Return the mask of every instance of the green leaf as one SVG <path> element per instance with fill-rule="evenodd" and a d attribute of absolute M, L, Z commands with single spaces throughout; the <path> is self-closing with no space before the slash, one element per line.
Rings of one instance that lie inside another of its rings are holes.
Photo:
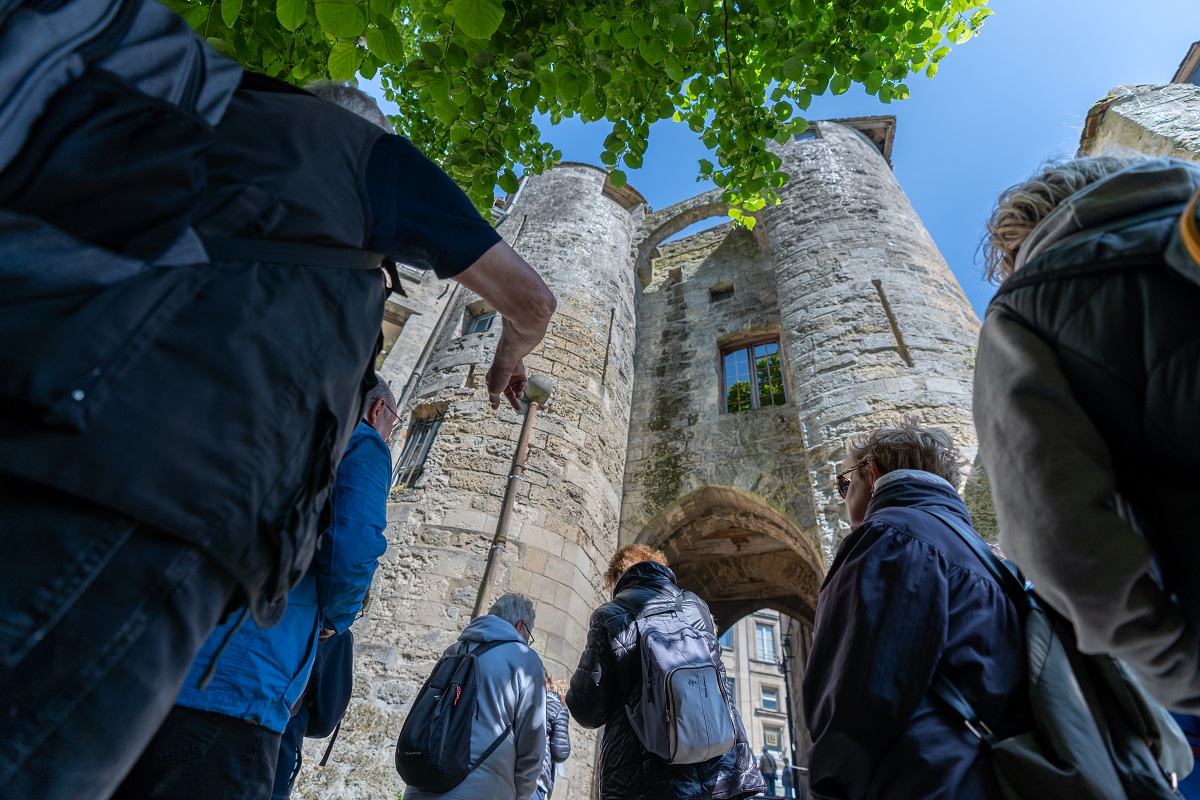
<path fill-rule="evenodd" d="M 641 156 L 634 152 L 630 152 L 625 155 L 624 161 L 626 166 L 632 169 L 641 169 L 643 162 Z"/>
<path fill-rule="evenodd" d="M 338 38 L 358 37 L 363 34 L 367 24 L 366 11 L 362 4 L 353 0 L 315 0 L 315 10 L 318 22 L 326 34 Z"/>
<path fill-rule="evenodd" d="M 307 20 L 307 12 L 308 0 L 277 0 L 276 13 L 279 23 L 288 31 L 295 31 Z"/>
<path fill-rule="evenodd" d="M 221 16 L 226 25 L 231 28 L 236 24 L 242 5 L 242 0 L 221 0 Z"/>
<path fill-rule="evenodd" d="M 614 31 L 614 37 L 620 46 L 626 49 L 633 49 L 637 47 L 638 41 L 638 37 L 631 28 L 624 26 Z"/>
<path fill-rule="evenodd" d="M 366 33 L 366 43 L 370 51 L 386 63 L 400 64 L 405 61 L 404 43 L 403 38 L 394 25 L 386 21 L 381 21 L 378 27 L 369 27 Z"/>
<path fill-rule="evenodd" d="M 851 84 L 851 79 L 849 75 L 839 73 L 832 78 L 830 82 L 830 89 L 834 95 L 839 95 L 845 93 L 849 88 Z"/>
<path fill-rule="evenodd" d="M 657 64 L 665 59 L 666 55 L 666 50 L 656 41 L 652 39 L 644 39 L 638 42 L 638 48 L 639 52 L 645 60 L 651 64 Z"/>
<path fill-rule="evenodd" d="M 332 46 L 328 61 L 328 72 L 332 79 L 341 81 L 350 80 L 354 78 L 362 61 L 362 55 L 353 41 L 339 41 Z"/>
<path fill-rule="evenodd" d="M 807 63 L 801 56 L 793 56 L 783 61 L 782 70 L 785 78 L 794 81 L 800 81 L 804 79 L 807 69 Z"/>
<path fill-rule="evenodd" d="M 435 42 L 425 40 L 420 42 L 418 46 L 425 61 L 434 64 L 439 64 L 444 60 L 444 55 L 441 49 Z"/>
<path fill-rule="evenodd" d="M 445 8 L 456 24 L 467 36 L 477 39 L 489 39 L 498 29 L 505 16 L 503 4 L 498 0 L 453 0 Z"/>
<path fill-rule="evenodd" d="M 621 189 L 627 184 L 627 175 L 621 170 L 614 169 L 609 174 L 609 181 L 614 189 Z"/>
<path fill-rule="evenodd" d="M 498 183 L 500 188 L 508 194 L 512 194 L 518 191 L 520 185 L 519 180 L 512 170 L 506 170 L 499 176 Z"/>
<path fill-rule="evenodd" d="M 676 48 L 684 48 L 692 42 L 695 36 L 696 31 L 695 26 L 691 20 L 687 16 L 677 13 L 670 18 L 669 27 L 670 32 L 669 36 L 672 43 Z"/>
<path fill-rule="evenodd" d="M 193 29 L 199 31 L 206 23 L 209 15 L 210 7 L 205 5 L 191 5 L 181 14 L 184 18 Z"/>
<path fill-rule="evenodd" d="M 459 108 L 453 101 L 447 100 L 439 100 L 434 103 L 434 113 L 437 119 L 441 122 L 448 125 L 453 123 L 459 118 L 460 112 Z"/>

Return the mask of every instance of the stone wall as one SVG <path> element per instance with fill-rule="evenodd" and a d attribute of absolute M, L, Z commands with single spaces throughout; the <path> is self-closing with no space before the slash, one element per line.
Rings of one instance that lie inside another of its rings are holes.
<path fill-rule="evenodd" d="M 602 601 L 601 574 L 616 546 L 633 374 L 634 283 L 632 238 L 639 216 L 605 194 L 605 172 L 587 166 L 564 166 L 529 181 L 499 231 L 540 272 L 560 300 L 546 341 L 525 361 L 529 374 L 549 374 L 558 381 L 552 402 L 535 420 L 524 481 L 519 485 L 507 548 L 492 599 L 507 591 L 523 592 L 535 601 L 537 649 L 551 674 L 567 677 L 578 663 L 592 609 Z M 394 490 L 388 516 L 389 547 L 375 581 L 375 600 L 369 618 L 358 624 L 355 696 L 329 767 L 312 769 L 319 742 L 308 750 L 297 797 L 391 800 L 402 787 L 393 765 L 395 740 L 412 700 L 437 658 L 468 622 L 496 523 L 521 420 L 511 409 L 488 410 L 482 381 L 501 329 L 498 323 L 487 333 L 463 334 L 462 317 L 479 299 L 462 289 L 447 308 L 448 321 L 401 417 L 440 410 L 445 417 L 416 487 Z M 572 728 L 575 749 L 555 796 L 583 798 L 590 794 L 595 734 Z"/>
<path fill-rule="evenodd" d="M 1079 155 L 1096 155 L 1110 148 L 1134 150 L 1154 156 L 1169 156 L 1200 161 L 1200 86 L 1193 84 L 1169 84 L 1165 85 L 1129 85 L 1115 88 L 1089 110 L 1081 137 Z"/>
<path fill-rule="evenodd" d="M 453 291 L 452 284 L 438 280 L 432 271 L 416 271 L 401 267 L 398 271 L 401 278 L 401 286 L 407 297 L 394 294 L 389 298 L 385 318 L 404 319 L 402 330 L 390 349 L 379 371 L 399 399 L 423 350 L 430 339 Z"/>
<path fill-rule="evenodd" d="M 978 448 L 971 415 L 972 357 L 980 326 L 978 318 L 878 149 L 855 130 L 835 123 L 816 123 L 818 138 L 793 142 L 780 151 L 791 180 L 782 191 L 782 203 L 764 215 L 766 234 L 776 267 L 781 317 L 808 473 L 808 486 L 826 559 L 831 557 L 839 537 L 850 530 L 833 480 L 844 459 L 846 440 L 888 423 L 901 414 L 918 414 L 922 422 L 947 428 L 972 461 Z"/>

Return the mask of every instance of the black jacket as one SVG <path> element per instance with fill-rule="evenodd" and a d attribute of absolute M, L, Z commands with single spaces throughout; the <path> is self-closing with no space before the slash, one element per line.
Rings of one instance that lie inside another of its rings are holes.
<path fill-rule="evenodd" d="M 651 607 L 669 608 L 682 593 L 684 618 L 696 628 L 708 632 L 715 662 L 721 664 L 715 625 L 706 604 L 695 595 L 680 591 L 670 568 L 651 562 L 641 562 L 629 568 L 615 587 L 614 600 L 599 607 L 592 615 L 586 648 L 575 671 L 566 700 L 574 719 L 587 729 L 605 726 L 599 762 L 599 800 L 732 800 L 754 796 L 766 788 L 735 707 L 729 702 L 737 725 L 737 744 L 728 754 L 694 765 L 670 765 L 645 750 L 627 718 L 625 706 L 635 698 L 641 679 L 641 664 L 636 623 L 637 614 Z"/>
<path fill-rule="evenodd" d="M 1200 496 L 1193 473 L 1200 458 L 1200 257 L 1190 258 L 1179 237 L 1182 206 L 1200 190 L 1200 165 L 1157 158 L 1122 171 L 1071 196 L 1041 223 L 1022 247 L 1017 271 L 1002 287 L 986 313 L 977 360 L 974 409 L 981 454 L 993 488 L 1002 547 L 1034 583 L 1042 597 L 1074 624 L 1081 651 L 1116 654 L 1138 672 L 1147 688 L 1171 708 L 1200 711 Z"/>
<path fill-rule="evenodd" d="M 978 558 L 945 523 L 913 506 L 931 505 L 971 523 L 966 508 L 949 483 L 924 471 L 898 470 L 880 479 L 863 522 L 842 544 L 820 592 L 812 647 L 803 680 L 806 719 L 814 742 L 809 754 L 809 784 L 813 797 L 843 800 L 890 799 L 1000 800 L 987 749 L 930 690 L 932 676 L 939 670 L 958 688 L 999 735 L 1011 735 L 1029 728 L 1024 634 L 1015 608 Z"/>
<path fill-rule="evenodd" d="M 546 728 L 548 740 L 538 784 L 547 790 L 546 796 L 549 797 L 553 791 L 555 779 L 555 766 L 567 760 L 571 752 L 569 729 L 570 717 L 569 712 L 557 694 L 551 691 L 546 692 Z"/>

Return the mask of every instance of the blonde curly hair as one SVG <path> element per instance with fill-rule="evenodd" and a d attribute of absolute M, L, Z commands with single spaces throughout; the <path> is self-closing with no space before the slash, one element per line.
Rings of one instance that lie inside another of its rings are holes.
<path fill-rule="evenodd" d="M 1083 157 L 1047 163 L 1037 175 L 1024 182 L 1008 188 L 1000 196 L 986 224 L 986 233 L 981 244 L 984 260 L 984 275 L 988 281 L 999 284 L 1015 273 L 1019 250 L 1030 234 L 1064 199 L 1098 181 L 1148 158 L 1142 154 L 1115 152 L 1092 157 Z"/>
<path fill-rule="evenodd" d="M 619 548 L 612 558 L 604 577 L 607 588 L 611 590 L 616 586 L 624 572 L 636 563 L 647 561 L 655 562 L 665 566 L 669 566 L 665 554 L 660 550 L 639 544 L 631 544 Z"/>

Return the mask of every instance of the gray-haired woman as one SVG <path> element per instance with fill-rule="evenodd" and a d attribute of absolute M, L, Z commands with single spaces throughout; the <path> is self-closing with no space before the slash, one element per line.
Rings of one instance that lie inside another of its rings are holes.
<path fill-rule="evenodd" d="M 1173 709 L 1200 711 L 1200 495 L 1194 483 L 1200 456 L 1200 223 L 1200 165 L 1167 158 L 1104 157 L 1076 159 L 1048 166 L 1031 179 L 1003 193 L 990 221 L 985 247 L 990 278 L 1003 282 L 988 310 L 976 361 L 974 407 L 981 455 L 994 491 L 1001 547 L 1035 583 L 1041 596 L 1074 624 L 1082 652 L 1118 655 L 1138 672 L 1147 688 Z"/>

